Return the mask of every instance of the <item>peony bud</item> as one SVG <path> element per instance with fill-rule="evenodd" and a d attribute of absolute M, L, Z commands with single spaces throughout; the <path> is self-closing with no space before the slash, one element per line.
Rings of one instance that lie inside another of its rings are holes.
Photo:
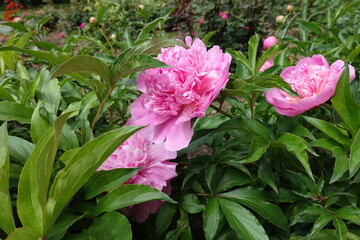
<path fill-rule="evenodd" d="M 113 40 L 116 40 L 117 39 L 117 35 L 118 34 L 115 33 L 111 34 L 110 38 Z"/>
<path fill-rule="evenodd" d="M 293 6 L 291 5 L 287 5 L 286 10 L 286 11 L 290 13 L 291 12 L 293 11 Z"/>
<path fill-rule="evenodd" d="M 59 33 L 59 35 L 58 36 L 62 38 L 65 38 L 65 34 L 63 33 Z"/>
<path fill-rule="evenodd" d="M 80 29 L 84 29 L 85 27 L 85 23 L 81 23 L 79 26 Z"/>
<path fill-rule="evenodd" d="M 22 14 L 25 18 L 27 16 L 27 12 L 23 12 Z"/>
<path fill-rule="evenodd" d="M 142 4 L 141 3 L 138 7 L 141 9 L 145 9 L 145 6 Z"/>
<path fill-rule="evenodd" d="M 280 16 L 277 16 L 275 20 L 277 24 L 278 23 L 279 24 L 284 22 L 285 17 L 282 15 L 278 15 Z"/>
<path fill-rule="evenodd" d="M 90 17 L 89 22 L 93 24 L 97 23 L 97 19 L 94 17 Z"/>
<path fill-rule="evenodd" d="M 12 22 L 13 22 L 17 23 L 22 22 L 22 18 L 18 17 L 14 17 L 16 18 L 13 18 Z"/>
<path fill-rule="evenodd" d="M 271 36 L 267 37 L 263 42 L 263 49 L 265 50 L 275 45 L 278 41 L 276 38 L 277 37 Z"/>

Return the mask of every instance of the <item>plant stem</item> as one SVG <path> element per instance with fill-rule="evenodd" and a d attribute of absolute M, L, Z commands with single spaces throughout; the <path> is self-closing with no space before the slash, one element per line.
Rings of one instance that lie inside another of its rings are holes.
<path fill-rule="evenodd" d="M 101 102 L 98 110 L 95 116 L 91 125 L 91 129 L 94 129 L 95 124 L 104 106 L 106 102 L 106 101 L 112 92 L 114 88 L 115 87 L 111 87 L 107 93 L 104 98 Z"/>
<path fill-rule="evenodd" d="M 115 51 L 111 43 L 105 34 L 101 29 L 99 26 L 98 29 L 104 37 L 108 43 L 110 45 L 113 56 L 115 55 Z"/>
<path fill-rule="evenodd" d="M 236 118 L 236 117 L 230 114 L 218 107 L 213 104 L 210 104 L 210 107 L 214 109 L 218 112 L 219 112 L 228 117 L 232 119 Z"/>
<path fill-rule="evenodd" d="M 253 92 L 251 95 L 251 110 L 250 108 L 251 112 L 251 119 L 254 119 L 254 114 L 255 102 L 255 98 Z"/>

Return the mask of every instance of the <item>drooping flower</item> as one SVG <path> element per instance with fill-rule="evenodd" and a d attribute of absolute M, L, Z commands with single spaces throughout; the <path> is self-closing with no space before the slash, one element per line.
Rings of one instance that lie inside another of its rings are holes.
<path fill-rule="evenodd" d="M 270 36 L 266 38 L 263 42 L 263 49 L 265 50 L 273 46 L 278 42 L 277 38 L 273 36 Z"/>
<path fill-rule="evenodd" d="M 260 72 L 264 71 L 269 68 L 273 66 L 274 66 L 274 61 L 273 60 L 269 60 L 265 62 L 259 70 Z"/>
<path fill-rule="evenodd" d="M 155 142 L 162 142 L 165 138 L 165 147 L 169 150 L 178 150 L 188 146 L 194 131 L 191 126 L 191 119 L 204 117 L 206 110 L 228 81 L 231 56 L 225 52 L 225 55 L 217 45 L 207 51 L 205 44 L 198 38 L 192 42 L 191 37 L 186 37 L 185 42 L 191 48 L 187 49 L 180 46 L 171 47 L 162 49 L 157 59 L 171 66 L 171 68 L 159 68 L 149 69 L 140 74 L 137 80 L 137 88 L 143 93 L 131 106 L 131 112 L 132 116 L 129 122 L 132 125 L 150 125 L 155 126 Z"/>
<path fill-rule="evenodd" d="M 85 23 L 81 23 L 79 26 L 80 29 L 84 29 L 85 27 Z"/>
<path fill-rule="evenodd" d="M 123 184 L 138 184 L 151 186 L 170 195 L 170 180 L 176 176 L 176 163 L 167 161 L 168 160 L 176 158 L 176 152 L 166 150 L 164 146 L 164 142 L 155 144 L 153 141 L 154 131 L 154 127 L 146 127 L 133 135 L 114 151 L 109 157 L 97 170 L 109 170 L 119 168 L 132 168 L 143 167 L 140 171 Z M 126 213 L 136 216 L 138 222 L 142 222 L 148 217 L 149 213 L 155 213 L 162 203 L 161 201 L 153 201 L 149 202 L 138 204 L 125 209 Z"/>
<path fill-rule="evenodd" d="M 312 57 L 307 57 L 302 59 L 294 66 L 289 67 L 283 70 L 283 71 L 280 75 L 284 80 L 285 82 L 289 83 L 293 91 L 297 93 L 299 97 L 290 95 L 282 90 L 277 88 L 272 89 L 266 92 L 266 98 L 269 103 L 275 106 L 276 109 L 280 114 L 288 116 L 295 116 L 315 107 L 320 105 L 330 99 L 334 95 L 337 83 L 343 71 L 344 63 L 342 60 L 336 60 L 330 67 L 325 58 L 321 55 L 315 55 Z M 350 82 L 355 78 L 355 69 L 349 64 L 350 76 Z"/>

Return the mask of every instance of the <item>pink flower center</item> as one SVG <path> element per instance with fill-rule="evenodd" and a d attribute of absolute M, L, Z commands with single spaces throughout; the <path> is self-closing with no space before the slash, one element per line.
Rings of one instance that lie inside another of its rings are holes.
<path fill-rule="evenodd" d="M 293 91 L 294 91 L 302 98 L 310 97 L 319 94 L 323 90 L 324 90 L 329 81 L 334 75 L 334 73 L 330 71 L 328 67 L 316 65 L 303 65 L 305 66 L 299 67 L 292 71 L 288 74 L 286 80 L 290 85 Z"/>

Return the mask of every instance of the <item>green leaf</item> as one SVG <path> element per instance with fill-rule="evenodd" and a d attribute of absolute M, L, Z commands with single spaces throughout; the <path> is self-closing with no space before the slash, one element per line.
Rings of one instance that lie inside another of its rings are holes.
<path fill-rule="evenodd" d="M 96 19 L 97 17 L 98 22 L 101 22 L 106 12 L 112 5 L 113 4 L 107 4 L 103 6 L 102 6 L 98 12 L 97 15 Z"/>
<path fill-rule="evenodd" d="M 11 102 L 15 102 L 15 100 L 11 94 L 2 86 L 0 84 L 0 100 L 1 98 L 3 99 Z M 1 75 L 3 75 L 2 73 Z"/>
<path fill-rule="evenodd" d="M 8 139 L 7 126 L 6 122 L 1 125 L 0 130 L 0 214 L 0 229 L 3 229 L 9 235 L 15 228 L 15 224 L 12 212 L 11 197 L 10 198 L 9 187 L 10 165 L 9 152 Z"/>
<path fill-rule="evenodd" d="M 1 101 L 0 104 L 0 121 L 16 121 L 23 124 L 32 122 L 31 121 L 31 117 L 33 112 L 33 109 L 20 103 L 12 102 Z"/>
<path fill-rule="evenodd" d="M 185 48 L 189 48 L 187 45 L 180 41 L 172 39 L 158 38 L 154 39 L 153 39 L 145 41 L 127 51 L 126 51 L 122 54 L 114 61 L 114 65 L 119 64 L 124 64 L 127 62 L 136 55 L 141 54 L 147 55 L 151 55 L 159 53 L 162 48 L 172 47 L 177 45 L 181 46 Z"/>
<path fill-rule="evenodd" d="M 245 205 L 252 209 L 260 215 L 271 223 L 280 228 L 286 231 L 289 231 L 289 227 L 287 219 L 281 209 L 276 205 L 265 201 L 266 197 L 264 193 L 260 190 L 252 187 L 243 188 L 234 190 L 230 192 L 225 193 L 221 193 L 221 197 L 227 198 Z"/>
<path fill-rule="evenodd" d="M 226 190 L 235 186 L 241 186 L 245 184 L 251 183 L 251 178 L 247 175 L 241 171 L 238 170 L 234 168 L 228 168 L 223 174 L 214 191 L 214 193 L 218 193 Z"/>
<path fill-rule="evenodd" d="M 319 217 L 314 224 L 314 225 L 311 231 L 310 236 L 314 236 L 315 235 L 329 223 L 329 222 L 333 220 L 333 216 L 331 214 L 327 213 L 320 215 Z"/>
<path fill-rule="evenodd" d="M 57 79 L 53 79 L 48 82 L 44 83 L 44 84 L 41 90 L 42 96 L 43 105 L 48 112 L 56 116 L 58 111 L 59 106 L 61 101 L 61 92 L 59 84 L 59 82 Z"/>
<path fill-rule="evenodd" d="M 356 207 L 348 205 L 349 206 L 345 206 L 335 211 L 335 214 L 338 218 L 350 221 L 358 225 L 360 225 L 360 209 Z"/>
<path fill-rule="evenodd" d="M 74 73 L 82 72 L 89 73 L 93 73 L 98 75 L 102 77 L 106 82 L 110 83 L 111 81 L 111 74 L 107 64 L 95 57 L 89 56 L 75 56 L 60 65 L 52 74 L 52 78 L 53 78 L 67 74 Z"/>
<path fill-rule="evenodd" d="M 311 22 L 298 20 L 299 25 L 317 34 L 321 36 L 325 34 L 321 31 L 320 27 L 318 27 L 316 23 L 313 23 Z"/>
<path fill-rule="evenodd" d="M 156 200 L 163 200 L 172 203 L 177 203 L 172 200 L 169 196 L 162 192 L 150 186 L 144 185 L 124 185 L 110 192 L 105 196 L 99 200 L 97 205 L 93 211 L 92 214 L 96 216 L 103 212 L 108 212 L 112 211 L 136 204 L 149 201 Z"/>
<path fill-rule="evenodd" d="M 350 162 L 349 167 L 350 177 L 354 176 L 355 174 L 358 170 L 360 166 L 360 129 L 355 136 L 352 144 L 350 150 Z"/>
<path fill-rule="evenodd" d="M 285 50 L 287 46 L 285 45 L 280 45 L 276 44 L 265 51 L 261 56 L 255 66 L 255 74 L 259 72 L 260 68 L 264 65 L 264 63 L 274 56 L 284 51 L 286 51 Z"/>
<path fill-rule="evenodd" d="M 272 143 L 272 147 L 281 147 L 286 149 L 290 152 L 293 153 L 300 162 L 304 168 L 311 179 L 314 180 L 310 166 L 308 162 L 308 156 L 305 150 L 309 151 L 310 152 L 314 155 L 318 155 L 313 151 L 311 147 L 305 140 L 298 136 L 293 134 L 286 133 L 283 135 L 274 142 Z"/>
<path fill-rule="evenodd" d="M 344 221 L 338 218 L 334 218 L 333 220 L 333 224 L 336 230 L 336 233 L 337 239 L 341 240 L 345 240 L 347 239 L 346 237 L 348 230 Z"/>
<path fill-rule="evenodd" d="M 347 65 L 344 69 L 342 74 L 338 82 L 334 96 L 331 98 L 331 102 L 347 128 L 352 134 L 354 136 L 358 131 L 360 127 L 360 105 L 353 99 L 352 94 L 350 89 L 349 76 L 349 68 Z"/>
<path fill-rule="evenodd" d="M 14 46 L 8 46 L 4 47 L 0 47 L 0 52 L 3 51 L 15 51 L 30 55 L 36 58 L 45 60 L 54 65 L 57 64 L 61 64 L 70 58 L 71 58 L 71 55 L 66 53 L 47 52 L 41 51 L 37 51 L 21 48 Z"/>
<path fill-rule="evenodd" d="M 246 157 L 239 160 L 240 163 L 249 163 L 254 162 L 259 160 L 263 154 L 267 152 L 267 150 L 270 145 L 270 141 L 265 140 L 263 137 L 264 136 L 256 136 L 252 138 L 251 144 L 249 148 L 249 152 L 247 156 Z"/>
<path fill-rule="evenodd" d="M 246 94 L 254 92 L 261 92 L 261 93 L 268 90 L 272 88 L 279 88 L 289 93 L 293 93 L 291 91 L 290 85 L 284 81 L 281 77 L 274 75 L 263 75 L 259 76 L 254 76 L 249 78 L 243 79 L 237 79 L 233 82 L 231 84 L 231 90 L 230 88 L 226 89 L 223 90 L 231 94 Z"/>
<path fill-rule="evenodd" d="M 270 164 L 266 162 L 262 162 L 259 167 L 258 170 L 258 175 L 261 180 L 262 181 L 267 184 L 277 193 L 278 193 L 278 188 L 275 182 L 275 178 Z"/>
<path fill-rule="evenodd" d="M 95 173 L 91 177 L 84 186 L 83 190 L 85 197 L 85 199 L 89 199 L 94 197 L 105 191 L 111 191 L 119 187 L 131 177 L 137 173 L 141 168 L 116 168 L 118 169 L 107 170 L 109 171 L 102 170 Z"/>
<path fill-rule="evenodd" d="M 75 223 L 75 222 L 83 217 L 83 215 L 74 215 L 70 213 L 66 212 L 64 212 L 58 219 L 55 223 L 50 231 L 48 236 L 47 237 L 48 240 L 58 240 L 63 239 L 63 238 L 66 233 L 67 229 Z"/>
<path fill-rule="evenodd" d="M 235 230 L 239 238 L 249 240 L 265 240 L 269 239 L 265 231 L 254 215 L 240 205 L 235 202 L 220 198 L 219 197 L 218 201 L 220 205 L 221 209 L 225 216 L 231 228 Z"/>
<path fill-rule="evenodd" d="M 109 132 L 87 143 L 82 147 L 73 152 L 74 154 L 67 155 L 71 159 L 65 159 L 67 164 L 57 175 L 54 180 L 52 187 L 51 187 L 48 200 L 46 204 L 46 218 L 47 220 L 46 231 L 50 230 L 51 226 L 62 210 L 68 203 L 74 195 L 87 181 L 96 170 L 108 157 L 120 145 L 129 137 L 142 127 L 126 126 Z"/>
<path fill-rule="evenodd" d="M 323 120 L 318 119 L 305 116 L 303 116 L 304 119 L 311 124 L 317 128 L 331 138 L 341 144 L 348 148 L 350 147 L 351 142 L 348 136 L 344 134 L 341 130 L 332 124 Z"/>
<path fill-rule="evenodd" d="M 30 131 L 32 140 L 35 145 L 40 139 L 48 130 L 51 126 L 50 125 L 44 118 L 40 113 L 40 109 L 42 105 L 41 103 L 38 103 L 32 115 L 31 120 L 31 124 Z"/>
<path fill-rule="evenodd" d="M 10 22 L 6 22 L 1 24 L 2 25 L 7 26 L 22 32 L 28 32 L 27 28 L 23 25 L 25 24 L 20 23 Z"/>
<path fill-rule="evenodd" d="M 222 131 L 233 130 L 239 130 L 248 132 L 256 136 L 262 136 L 266 141 L 270 141 L 271 139 L 270 134 L 267 128 L 257 121 L 253 119 L 242 117 L 243 118 L 233 119 L 229 120 L 220 125 L 216 130 L 216 132 Z"/>
<path fill-rule="evenodd" d="M 256 34 L 255 35 L 251 37 L 248 43 L 249 43 L 248 55 L 249 61 L 251 68 L 252 75 L 255 75 L 256 71 L 255 72 L 256 64 L 257 52 L 260 39 L 260 35 Z"/>
<path fill-rule="evenodd" d="M 250 72 L 252 72 L 252 68 L 249 61 L 241 51 L 236 51 L 229 49 L 225 50 L 231 55 L 233 59 L 238 61 L 242 63 L 249 71 Z"/>
<path fill-rule="evenodd" d="M 190 194 L 184 194 L 181 198 L 180 203 L 181 207 L 186 211 L 193 214 L 203 211 L 205 206 L 202 204 L 201 204 L 196 195 Z"/>
<path fill-rule="evenodd" d="M 333 146 L 332 151 L 335 157 L 335 162 L 334 171 L 329 182 L 330 184 L 335 182 L 342 177 L 343 174 L 348 170 L 349 164 L 349 159 L 344 151 L 344 150 L 339 147 L 334 147 Z"/>
<path fill-rule="evenodd" d="M 30 227 L 40 234 L 44 234 L 44 210 L 48 194 L 48 188 L 54 160 L 57 150 L 60 134 L 63 127 L 68 118 L 72 116 L 72 112 L 69 112 L 58 117 L 54 122 L 54 127 L 47 130 L 45 134 L 39 140 L 26 163 L 20 176 L 18 191 L 17 208 L 19 217 L 24 227 Z"/>
<path fill-rule="evenodd" d="M 217 230 L 219 225 L 220 217 L 219 204 L 216 197 L 212 197 L 208 199 L 208 202 L 204 210 L 203 215 L 203 220 L 204 224 L 203 224 L 205 236 L 206 240 L 211 240 L 215 238 Z"/>
<path fill-rule="evenodd" d="M 144 70 L 151 68 L 167 68 L 172 67 L 150 56 L 142 54 L 140 54 L 131 58 L 129 61 L 119 65 L 114 65 L 112 68 L 113 83 L 115 83 L 120 79 L 132 73 Z"/>
<path fill-rule="evenodd" d="M 169 226 L 170 226 L 171 222 L 176 210 L 176 206 L 173 204 L 163 204 L 160 208 L 157 213 L 156 222 L 156 236 L 159 236 L 166 231 Z"/>
<path fill-rule="evenodd" d="M 157 24 L 165 20 L 167 18 L 163 17 L 161 17 L 154 20 L 143 27 L 137 38 L 135 42 L 135 45 L 140 42 L 146 39 L 149 32 L 151 32 Z"/>
<path fill-rule="evenodd" d="M 6 239 L 7 240 L 37 240 L 41 239 L 41 236 L 34 231 L 34 230 L 30 228 L 25 227 L 23 228 L 18 228 L 9 235 Z"/>
<path fill-rule="evenodd" d="M 9 136 L 9 148 L 10 156 L 21 163 L 24 164 L 29 157 L 33 150 L 35 146 L 35 145 L 21 138 L 13 136 Z"/>
<path fill-rule="evenodd" d="M 89 240 L 100 240 L 98 239 L 107 240 L 111 240 L 120 238 L 126 240 L 132 240 L 132 235 L 131 226 L 126 217 L 121 214 L 117 212 L 110 212 L 106 213 L 95 220 L 89 229 Z"/>

